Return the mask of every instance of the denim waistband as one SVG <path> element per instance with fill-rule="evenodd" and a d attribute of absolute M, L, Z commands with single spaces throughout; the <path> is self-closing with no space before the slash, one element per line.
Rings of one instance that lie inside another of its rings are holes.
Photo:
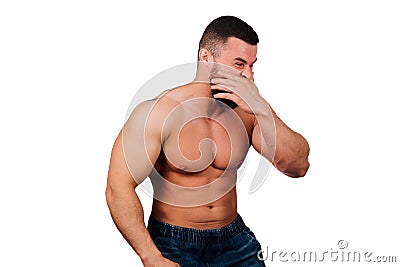
<path fill-rule="evenodd" d="M 151 216 L 149 218 L 148 225 L 148 229 L 153 238 L 157 236 L 160 237 L 172 238 L 173 239 L 185 242 L 198 243 L 203 243 L 208 242 L 211 240 L 215 242 L 221 242 L 226 240 L 244 231 L 247 227 L 239 214 L 232 222 L 225 226 L 220 228 L 206 229 L 195 229 L 172 225 L 168 223 L 162 222 L 158 220 Z"/>

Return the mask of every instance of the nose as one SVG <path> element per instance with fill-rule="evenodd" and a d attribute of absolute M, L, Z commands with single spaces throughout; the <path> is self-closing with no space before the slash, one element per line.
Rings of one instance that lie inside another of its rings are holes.
<path fill-rule="evenodd" d="M 254 73 L 252 69 L 252 67 L 248 66 L 246 66 L 244 70 L 242 72 L 247 78 L 253 81 L 254 81 Z"/>

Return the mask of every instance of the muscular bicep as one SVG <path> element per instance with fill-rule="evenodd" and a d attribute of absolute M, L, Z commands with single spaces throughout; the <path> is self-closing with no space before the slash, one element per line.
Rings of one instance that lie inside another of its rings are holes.
<path fill-rule="evenodd" d="M 152 114 L 152 102 L 146 102 L 139 105 L 132 113 L 119 134 L 114 144 L 111 158 L 108 181 L 112 184 L 131 184 L 135 187 L 142 182 L 150 173 L 159 155 L 161 148 L 161 124 L 158 117 Z"/>
<path fill-rule="evenodd" d="M 258 124 L 254 126 L 252 134 L 252 145 L 255 150 L 259 153 L 261 154 L 262 141 L 261 136 L 260 129 L 258 125 Z"/>
<path fill-rule="evenodd" d="M 122 131 L 122 140 L 123 150 L 127 166 L 133 178 L 137 183 L 141 183 L 150 173 L 159 155 L 161 149 L 162 135 L 163 116 L 159 113 L 159 109 L 154 107 L 155 103 L 156 102 L 150 101 L 144 103 L 133 112 L 125 124 Z"/>
<path fill-rule="evenodd" d="M 132 185 L 134 187 L 138 186 L 132 177 L 127 165 L 126 162 L 123 150 L 122 137 L 122 129 L 115 142 L 112 150 L 110 164 L 108 174 L 107 189 L 115 188 L 114 189 L 120 186 Z"/>

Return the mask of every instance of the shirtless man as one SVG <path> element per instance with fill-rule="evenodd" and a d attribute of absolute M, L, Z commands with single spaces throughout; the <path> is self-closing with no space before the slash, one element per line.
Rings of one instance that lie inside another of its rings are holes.
<path fill-rule="evenodd" d="M 266 266 L 257 257 L 257 253 L 262 247 L 237 212 L 236 190 L 235 186 L 237 171 L 251 145 L 280 171 L 290 177 L 300 177 L 305 175 L 309 166 L 308 160 L 309 148 L 307 141 L 299 134 L 293 131 L 279 119 L 266 100 L 261 97 L 254 83 L 252 67 L 256 60 L 258 37 L 254 30 L 245 22 L 233 16 L 223 16 L 212 21 L 207 27 L 200 41 L 198 55 L 199 64 L 195 81 L 162 93 L 156 99 L 145 101 L 135 108 L 114 143 L 109 170 L 106 193 L 107 202 L 113 219 L 120 232 L 139 256 L 145 267 L 192 266 Z M 150 177 L 154 190 L 153 205 L 147 228 L 144 222 L 143 208 L 134 189 L 146 178 Z"/>

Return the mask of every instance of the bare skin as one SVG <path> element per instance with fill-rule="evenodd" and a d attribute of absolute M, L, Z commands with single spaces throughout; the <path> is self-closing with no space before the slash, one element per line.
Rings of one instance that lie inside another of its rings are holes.
<path fill-rule="evenodd" d="M 273 112 L 265 112 L 272 107 L 259 95 L 253 83 L 253 75 L 252 66 L 256 60 L 257 46 L 250 45 L 236 38 L 229 38 L 224 50 L 215 58 L 205 49 L 199 50 L 199 60 L 206 62 L 218 62 L 232 67 L 243 73 L 250 89 L 245 92 L 238 92 L 233 86 L 228 92 L 212 96 L 210 84 L 194 82 L 166 92 L 157 99 L 144 102 L 135 109 L 115 142 L 112 152 L 107 184 L 106 196 L 113 220 L 122 234 L 139 256 L 146 267 L 155 266 L 180 266 L 162 257 L 151 238 L 144 223 L 143 209 L 134 188 L 149 176 L 153 184 L 155 196 L 151 215 L 161 221 L 180 226 L 199 229 L 206 229 L 222 227 L 233 221 L 237 215 L 236 174 L 251 145 L 261 154 L 273 163 L 278 170 L 291 177 L 299 177 L 304 176 L 309 166 L 308 159 L 309 148 L 306 140 L 301 135 L 288 128 Z M 232 99 L 239 106 L 232 110 L 218 103 L 214 98 Z M 188 188 L 205 187 L 200 190 L 188 190 L 169 186 L 158 179 L 157 172 L 167 181 L 178 186 Z M 221 87 L 227 80 L 218 80 L 213 88 L 219 88 L 227 90 L 227 86 Z M 272 125 L 276 126 L 276 136 L 270 134 Z M 272 142 L 273 137 L 274 148 L 262 145 Z M 221 77 L 226 78 L 230 74 L 222 73 Z M 202 142 L 210 139 L 213 142 Z"/>
<path fill-rule="evenodd" d="M 201 229 L 218 228 L 230 223 L 237 216 L 236 207 L 236 193 L 235 186 L 237 170 L 247 154 L 254 118 L 248 114 L 239 109 L 235 111 L 243 124 L 245 130 L 241 134 L 234 131 L 233 121 L 235 116 L 229 113 L 228 108 L 220 105 L 214 100 L 203 104 L 198 102 L 194 109 L 191 105 L 183 106 L 179 112 L 179 118 L 169 119 L 172 123 L 170 129 L 176 129 L 180 119 L 187 120 L 183 114 L 188 114 L 188 117 L 194 116 L 190 112 L 204 109 L 204 113 L 208 113 L 213 119 L 198 118 L 185 124 L 180 132 L 173 131 L 163 143 L 163 151 L 155 165 L 157 171 L 167 180 L 177 185 L 187 187 L 197 187 L 207 185 L 218 179 L 226 181 L 221 181 L 221 185 L 195 193 L 190 191 L 191 195 L 183 196 L 182 206 L 192 206 L 186 207 L 170 205 L 156 199 L 153 202 L 152 215 L 159 220 L 180 226 Z M 209 84 L 190 84 L 171 91 L 163 97 L 177 100 L 181 103 L 190 99 L 203 97 L 212 98 Z M 216 145 L 204 145 L 200 154 L 199 143 L 208 138 L 214 141 Z M 183 193 L 172 190 L 167 194 L 174 197 Z M 215 193 L 215 201 L 209 202 L 211 193 Z M 179 146 L 176 142 L 177 138 L 173 135 L 179 135 Z M 217 190 L 227 190 L 219 195 Z M 231 127 L 229 133 L 224 127 Z M 231 142 L 238 145 L 231 147 Z M 199 202 L 194 203 L 193 197 Z M 185 198 L 191 198 L 186 203 Z M 187 159 L 185 163 L 183 157 Z M 167 201 L 169 197 L 164 197 Z"/>

